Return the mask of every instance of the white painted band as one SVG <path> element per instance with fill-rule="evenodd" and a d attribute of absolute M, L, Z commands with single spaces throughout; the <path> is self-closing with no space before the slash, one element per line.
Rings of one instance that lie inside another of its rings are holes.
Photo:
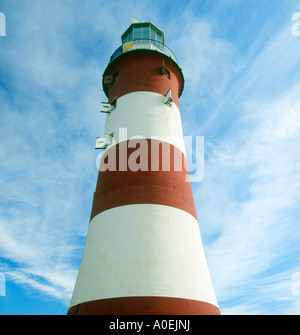
<path fill-rule="evenodd" d="M 165 97 L 161 94 L 150 92 L 135 92 L 124 95 L 117 100 L 116 108 L 107 115 L 105 130 L 105 134 L 110 135 L 113 133 L 114 142 L 117 143 L 128 140 L 134 137 L 137 138 L 157 139 L 171 144 L 177 147 L 185 154 L 185 149 L 182 129 L 180 112 L 176 104 L 172 102 L 170 105 L 165 104 Z M 127 129 L 127 138 L 119 138 L 120 128 Z"/>
<path fill-rule="evenodd" d="M 140 204 L 118 207 L 102 212 L 93 218 L 89 225 L 82 261 L 71 301 L 70 307 L 87 301 L 117 297 L 140 296 L 152 296 L 173 297 L 198 300 L 218 306 L 210 278 L 202 245 L 198 223 L 194 217 L 186 212 L 176 208 L 162 205 Z"/>

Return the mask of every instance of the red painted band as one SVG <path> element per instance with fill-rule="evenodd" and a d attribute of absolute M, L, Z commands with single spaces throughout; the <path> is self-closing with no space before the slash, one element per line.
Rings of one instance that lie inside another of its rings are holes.
<path fill-rule="evenodd" d="M 105 162 L 116 171 L 99 171 L 97 184 L 95 192 L 91 214 L 91 219 L 101 212 L 115 207 L 134 204 L 156 204 L 170 206 L 186 211 L 192 215 L 197 219 L 197 216 L 190 182 L 186 181 L 188 177 L 188 172 L 185 166 L 186 162 L 186 158 L 180 150 L 174 146 L 167 143 L 155 140 L 143 139 L 145 146 L 140 146 L 137 150 L 135 147 L 128 148 L 129 141 L 122 142 L 107 150 L 107 155 L 103 157 L 100 164 L 100 168 L 104 168 Z M 139 161 L 141 169 L 147 169 L 147 171 L 131 171 L 133 160 Z M 169 171 L 163 171 L 165 157 L 169 157 Z M 130 140 L 131 146 L 134 143 L 138 144 L 140 140 Z M 152 165 L 156 167 L 158 171 L 151 171 Z M 177 167 L 178 160 L 182 162 Z M 180 171 L 175 170 L 180 166 Z M 124 159 L 121 158 L 123 153 Z"/>
<path fill-rule="evenodd" d="M 195 300 L 178 298 L 162 297 L 123 297 L 121 298 L 116 298 L 96 300 L 82 303 L 71 307 L 68 311 L 68 315 L 221 315 L 218 307 L 209 303 Z"/>
<path fill-rule="evenodd" d="M 125 53 L 118 57 L 111 63 L 107 67 L 103 75 L 103 88 L 105 93 L 109 99 L 109 102 L 119 98 L 124 95 L 129 93 L 141 91 L 146 91 L 158 93 L 164 95 L 171 89 L 172 99 L 179 109 L 179 97 L 183 88 L 184 81 L 181 69 L 170 59 L 160 53 L 142 50 L 136 50 Z M 118 79 L 113 81 L 113 83 L 105 83 L 105 78 L 108 74 Z M 166 77 L 162 71 L 163 65 L 170 74 Z"/>

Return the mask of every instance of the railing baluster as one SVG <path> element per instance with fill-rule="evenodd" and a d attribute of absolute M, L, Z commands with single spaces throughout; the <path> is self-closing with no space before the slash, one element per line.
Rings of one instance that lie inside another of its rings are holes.
<path fill-rule="evenodd" d="M 133 41 L 132 50 L 140 49 L 144 49 L 155 50 L 162 53 L 166 55 L 172 59 L 177 63 L 177 60 L 174 54 L 171 50 L 171 49 L 162 43 L 156 40 L 148 39 L 136 39 L 134 40 Z M 132 49 L 129 49 L 124 52 L 121 45 L 121 47 L 117 48 L 115 52 L 113 54 L 110 59 L 110 61 L 112 61 L 116 58 L 122 54 L 131 50 Z"/>

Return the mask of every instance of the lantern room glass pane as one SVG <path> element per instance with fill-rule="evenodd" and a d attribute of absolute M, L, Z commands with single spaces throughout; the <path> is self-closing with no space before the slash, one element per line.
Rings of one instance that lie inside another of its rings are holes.
<path fill-rule="evenodd" d="M 132 40 L 132 31 L 131 31 L 127 33 L 123 40 L 123 44 L 124 43 L 128 42 Z"/>
<path fill-rule="evenodd" d="M 156 40 L 156 31 L 154 27 L 151 27 L 151 37 L 150 38 L 154 40 Z"/>
<path fill-rule="evenodd" d="M 132 40 L 133 39 L 132 36 L 132 31 L 130 31 L 127 37 L 127 42 Z"/>
<path fill-rule="evenodd" d="M 162 42 L 162 37 L 161 33 L 157 32 L 157 41 Z"/>
<path fill-rule="evenodd" d="M 133 39 L 140 39 L 141 37 L 141 27 L 134 27 L 133 34 Z"/>
<path fill-rule="evenodd" d="M 150 27 L 148 26 L 144 27 L 141 27 L 141 34 L 142 38 L 147 39 L 151 38 L 150 37 L 149 30 Z"/>

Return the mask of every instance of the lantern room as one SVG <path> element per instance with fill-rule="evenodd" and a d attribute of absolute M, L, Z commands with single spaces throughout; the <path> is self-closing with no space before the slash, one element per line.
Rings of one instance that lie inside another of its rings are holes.
<path fill-rule="evenodd" d="M 122 41 L 122 44 L 135 40 L 142 39 L 156 41 L 160 43 L 164 44 L 164 35 L 163 31 L 162 31 L 152 23 L 150 22 L 137 22 L 131 24 L 121 37 Z"/>
<path fill-rule="evenodd" d="M 174 54 L 165 44 L 164 36 L 164 32 L 161 30 L 151 22 L 136 22 L 131 24 L 121 37 L 122 43 L 120 47 L 115 50 L 110 59 L 112 61 L 119 56 L 126 52 L 139 49 L 145 49 L 159 52 L 164 54 L 170 58 L 177 63 L 176 58 Z"/>

